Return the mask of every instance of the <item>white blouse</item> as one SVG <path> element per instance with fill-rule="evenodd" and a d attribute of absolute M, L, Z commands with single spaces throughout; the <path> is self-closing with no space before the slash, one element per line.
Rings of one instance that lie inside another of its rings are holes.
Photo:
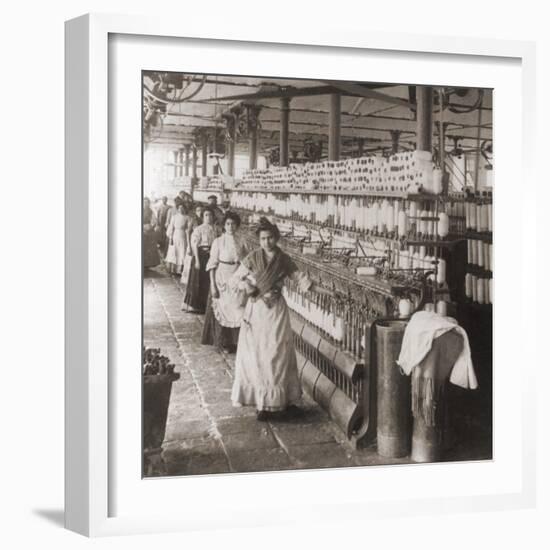
<path fill-rule="evenodd" d="M 194 229 L 191 235 L 191 244 L 193 248 L 204 246 L 211 246 L 213 242 L 217 236 L 217 229 L 213 226 L 204 223 Z"/>
<path fill-rule="evenodd" d="M 214 240 L 211 247 L 209 260 L 205 269 L 208 271 L 217 267 L 220 262 L 228 264 L 236 264 L 247 255 L 247 248 L 243 241 L 237 236 L 225 233 Z"/>

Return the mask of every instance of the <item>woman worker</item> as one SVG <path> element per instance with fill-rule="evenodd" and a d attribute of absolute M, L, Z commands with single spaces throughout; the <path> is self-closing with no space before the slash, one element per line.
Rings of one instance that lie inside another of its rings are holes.
<path fill-rule="evenodd" d="M 238 232 L 241 221 L 237 213 L 227 212 L 223 219 L 223 234 L 213 241 L 208 262 L 206 268 L 210 276 L 210 296 L 208 300 L 201 343 L 205 345 L 215 345 L 233 354 L 236 350 L 240 326 L 244 309 L 244 301 L 246 297 L 243 291 L 232 285 L 233 276 L 241 261 L 246 255 L 247 249 Z"/>
<path fill-rule="evenodd" d="M 214 214 L 210 209 L 205 208 L 202 214 L 203 223 L 195 228 L 191 234 L 190 243 L 191 250 L 193 257 L 191 263 L 184 302 L 187 306 L 186 310 L 190 308 L 195 312 L 204 313 L 210 286 L 210 279 L 208 274 L 206 268 L 210 253 L 210 249 L 214 240 L 218 235 L 216 227 L 214 225 Z"/>
<path fill-rule="evenodd" d="M 188 246 L 188 237 L 187 233 L 190 219 L 186 212 L 184 203 L 179 202 L 176 207 L 176 212 L 171 218 L 166 233 L 168 239 L 169 245 L 166 256 L 165 261 L 167 271 L 172 274 L 181 275 Z"/>
<path fill-rule="evenodd" d="M 256 231 L 261 247 L 253 251 L 244 258 L 234 276 L 249 296 L 243 316 L 238 343 L 235 368 L 235 376 L 231 395 L 234 406 L 255 406 L 258 420 L 266 421 L 274 411 L 298 410 L 295 404 L 301 398 L 301 388 L 298 376 L 296 355 L 294 347 L 288 308 L 281 292 L 284 281 L 288 276 L 297 283 L 302 291 L 314 289 L 320 293 L 331 293 L 313 284 L 307 277 L 299 272 L 293 260 L 277 246 L 280 235 L 278 227 L 265 218 L 261 218 Z"/>
<path fill-rule="evenodd" d="M 155 231 L 155 227 L 157 224 L 156 216 L 150 205 L 150 201 L 146 196 L 143 200 L 143 268 L 148 268 L 157 266 L 160 262 L 160 257 L 157 245 L 157 239 Z"/>

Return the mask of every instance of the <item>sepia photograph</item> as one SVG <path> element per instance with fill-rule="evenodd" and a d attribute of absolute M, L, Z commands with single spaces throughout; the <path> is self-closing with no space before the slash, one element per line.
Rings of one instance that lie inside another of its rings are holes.
<path fill-rule="evenodd" d="M 142 244 L 142 473 L 145 478 L 493 460 L 493 91 L 489 89 L 407 83 L 290 79 L 260 75 L 196 74 L 143 70 L 142 75 L 142 226 L 134 235 Z"/>

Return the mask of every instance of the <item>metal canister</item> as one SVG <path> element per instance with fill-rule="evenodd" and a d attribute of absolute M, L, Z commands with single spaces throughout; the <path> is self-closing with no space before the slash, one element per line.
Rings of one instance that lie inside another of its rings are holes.
<path fill-rule="evenodd" d="M 447 413 L 447 400 L 446 393 L 448 381 L 451 371 L 464 346 L 462 336 L 453 330 L 446 333 L 433 340 L 432 349 L 425 358 L 412 372 L 412 402 L 413 424 L 412 449 L 411 458 L 416 462 L 432 462 L 439 461 L 442 457 L 448 418 Z"/>
<path fill-rule="evenodd" d="M 406 326 L 406 321 L 380 321 L 376 328 L 377 348 L 377 442 L 378 454 L 382 456 L 396 458 L 405 456 L 409 454 L 411 435 L 410 408 L 410 380 L 401 370 L 397 363 Z"/>

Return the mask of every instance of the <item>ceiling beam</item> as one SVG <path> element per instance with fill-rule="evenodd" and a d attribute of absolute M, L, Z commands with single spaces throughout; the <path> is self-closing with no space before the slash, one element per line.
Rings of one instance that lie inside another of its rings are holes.
<path fill-rule="evenodd" d="M 409 108 L 412 105 L 406 100 L 387 95 L 368 88 L 360 84 L 352 82 L 325 81 L 330 85 L 347 95 L 369 98 L 378 100 L 397 105 Z"/>
<path fill-rule="evenodd" d="M 245 101 L 256 101 L 262 99 L 287 98 L 326 95 L 339 92 L 338 86 L 330 85 L 318 86 L 298 88 L 291 86 L 284 86 L 277 90 L 260 90 L 255 93 L 226 96 L 204 100 L 205 102 L 216 101 L 242 100 Z M 361 87 L 362 90 L 368 90 L 372 88 L 387 87 L 392 84 L 373 83 Z M 362 98 L 363 94 L 348 93 L 348 95 L 356 95 Z"/>

